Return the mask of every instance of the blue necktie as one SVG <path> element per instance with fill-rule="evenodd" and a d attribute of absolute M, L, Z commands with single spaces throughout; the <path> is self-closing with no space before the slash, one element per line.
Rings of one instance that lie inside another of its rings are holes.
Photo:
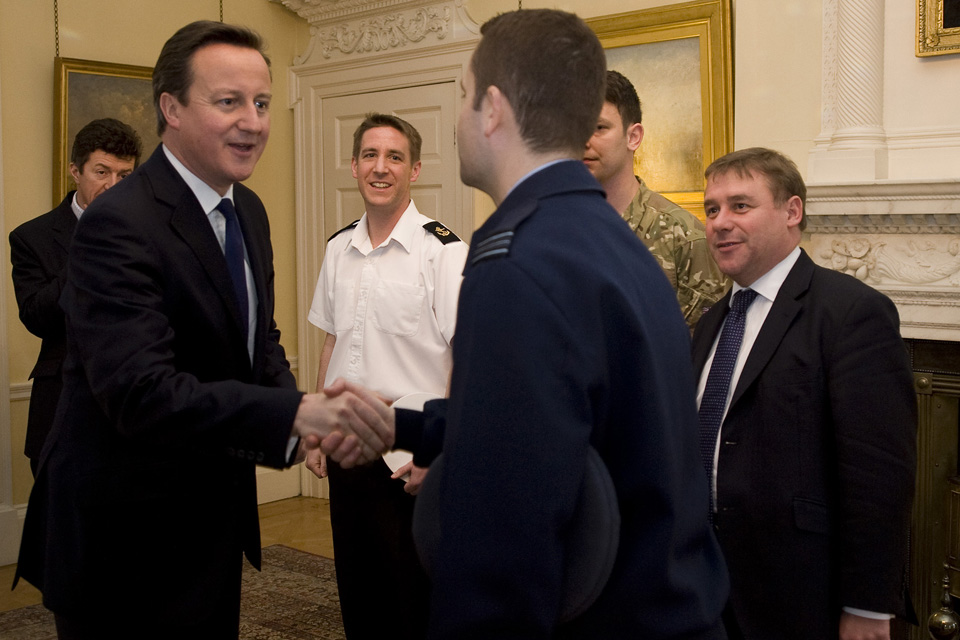
<path fill-rule="evenodd" d="M 228 268 L 233 284 L 235 297 L 239 307 L 244 335 L 247 336 L 249 317 L 246 276 L 244 262 L 244 250 L 242 234 L 240 229 L 236 211 L 231 200 L 223 198 L 217 208 L 224 216 L 226 222 L 225 245 L 224 252 Z"/>
<path fill-rule="evenodd" d="M 712 487 L 713 462 L 717 439 L 723 417 L 728 391 L 740 348 L 744 332 L 746 311 L 758 293 L 750 289 L 741 289 L 734 297 L 720 336 L 699 407 L 700 435 L 699 441 L 701 457 Z M 712 521 L 713 507 L 711 489 L 710 517 Z"/>

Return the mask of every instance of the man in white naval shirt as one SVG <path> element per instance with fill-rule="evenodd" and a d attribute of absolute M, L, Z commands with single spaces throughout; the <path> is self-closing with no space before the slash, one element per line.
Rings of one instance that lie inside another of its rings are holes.
<path fill-rule="evenodd" d="M 718 265 L 735 282 L 731 292 L 703 316 L 693 337 L 694 371 L 700 373 L 698 394 L 703 462 L 712 479 L 711 517 L 730 572 L 731 592 L 725 620 L 730 639 L 889 639 L 892 615 L 912 617 L 904 580 L 915 471 L 916 404 L 908 357 L 900 336 L 897 310 L 887 297 L 854 278 L 816 265 L 799 246 L 803 227 L 806 188 L 794 163 L 774 150 L 755 148 L 733 152 L 713 162 L 706 171 L 705 209 L 707 242 Z"/>
<path fill-rule="evenodd" d="M 365 206 L 364 216 L 329 239 L 308 320 L 326 333 L 318 375 L 318 389 L 339 377 L 358 382 L 391 401 L 413 393 L 445 395 L 452 363 L 452 344 L 461 276 L 468 246 L 441 224 L 420 214 L 410 196 L 411 184 L 419 177 L 421 137 L 412 125 L 393 115 L 369 114 L 355 132 L 351 167 Z M 349 640 L 372 638 L 424 638 L 426 628 L 429 586 L 414 549 L 411 530 L 414 497 L 427 470 L 408 464 L 393 473 L 381 458 L 369 466 L 346 470 L 324 460 L 319 450 L 308 455 L 307 464 L 321 478 L 329 472 L 332 524 L 338 585 L 345 631 Z M 410 473 L 409 483 L 400 478 Z"/>

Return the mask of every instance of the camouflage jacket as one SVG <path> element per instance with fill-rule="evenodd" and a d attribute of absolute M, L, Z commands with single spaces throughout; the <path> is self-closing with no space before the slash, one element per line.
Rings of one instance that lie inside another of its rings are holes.
<path fill-rule="evenodd" d="M 647 187 L 638 176 L 639 191 L 622 215 L 631 228 L 650 250 L 660 265 L 675 290 L 685 320 L 692 331 L 702 314 L 723 296 L 729 286 L 729 280 L 719 269 L 710 254 L 705 236 L 704 225 L 692 214 Z"/>

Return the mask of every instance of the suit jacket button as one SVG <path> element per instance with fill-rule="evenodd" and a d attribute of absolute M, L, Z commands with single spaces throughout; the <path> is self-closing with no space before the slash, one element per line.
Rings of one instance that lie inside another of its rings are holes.
<path fill-rule="evenodd" d="M 232 457 L 236 455 L 234 448 L 230 447 L 228 447 L 227 450 L 226 449 L 228 455 Z"/>
<path fill-rule="evenodd" d="M 256 457 L 256 452 L 250 451 L 247 454 L 247 458 L 249 461 L 253 461 Z"/>
<path fill-rule="evenodd" d="M 261 452 L 257 455 L 256 462 L 258 463 L 262 463 L 265 457 L 263 452 Z"/>
<path fill-rule="evenodd" d="M 241 459 L 243 459 L 244 458 L 246 454 L 244 450 L 239 448 L 236 452 L 237 457 Z"/>

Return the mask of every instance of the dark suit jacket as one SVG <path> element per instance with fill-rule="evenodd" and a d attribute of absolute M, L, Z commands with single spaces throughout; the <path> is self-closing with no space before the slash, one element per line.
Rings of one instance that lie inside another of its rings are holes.
<path fill-rule="evenodd" d="M 803 252 L 782 286 L 747 359 L 722 427 L 717 480 L 717 533 L 731 574 L 731 608 L 747 638 L 836 638 L 841 606 L 904 615 L 906 606 L 904 580 L 915 469 L 916 404 L 907 354 L 901 339 L 897 312 L 890 299 L 854 278 L 817 266 Z M 701 319 L 693 337 L 694 371 L 701 372 L 728 308 L 730 293 Z"/>
<path fill-rule="evenodd" d="M 126 179 L 96 199 L 79 222 L 71 249 L 68 278 L 61 302 L 66 315 L 69 354 L 64 367 L 64 389 L 53 428 L 42 453 L 39 474 L 30 499 L 17 571 L 44 592 L 44 605 L 60 614 L 90 616 L 125 613 L 134 620 L 201 621 L 220 600 L 238 597 L 241 550 L 259 567 L 260 549 L 254 463 L 280 467 L 286 464 L 285 450 L 300 399 L 274 324 L 273 259 L 266 212 L 254 192 L 235 184 L 234 197 L 259 300 L 253 362 L 251 366 L 223 252 L 198 201 L 158 148 L 150 159 Z"/>
<path fill-rule="evenodd" d="M 65 281 L 68 250 L 78 220 L 71 207 L 75 191 L 71 191 L 55 209 L 20 225 L 10 233 L 12 276 L 21 321 L 31 333 L 42 339 L 39 356 L 30 376 L 33 380 L 24 453 L 32 460 L 38 459 L 45 439 L 51 427 L 62 385 L 61 368 L 66 351 L 64 317 L 58 302 Z"/>

